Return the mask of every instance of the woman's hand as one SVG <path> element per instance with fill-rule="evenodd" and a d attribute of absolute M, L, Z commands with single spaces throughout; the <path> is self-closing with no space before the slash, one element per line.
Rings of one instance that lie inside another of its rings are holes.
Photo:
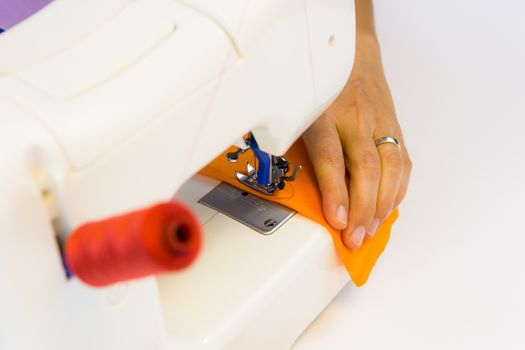
<path fill-rule="evenodd" d="M 400 203 L 406 194 L 412 166 L 396 116 L 392 99 L 384 74 L 378 45 L 375 36 L 358 33 L 356 56 L 352 73 L 341 94 L 325 113 L 306 131 L 303 137 L 315 170 L 322 195 L 324 216 L 333 227 L 342 230 L 342 239 L 346 246 L 354 249 L 360 247 L 366 235 L 373 236 L 380 225 Z M 399 140 L 401 148 L 389 142 L 376 147 L 374 140 L 384 136 L 393 136 Z M 345 183 L 345 174 L 349 175 L 349 189 Z"/>

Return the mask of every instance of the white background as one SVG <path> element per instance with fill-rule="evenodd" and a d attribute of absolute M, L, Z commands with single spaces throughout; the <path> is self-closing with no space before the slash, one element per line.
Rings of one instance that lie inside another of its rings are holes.
<path fill-rule="evenodd" d="M 525 1 L 517 0 L 484 1 L 466 0 L 376 0 L 376 20 L 382 46 L 385 67 L 396 103 L 398 113 L 415 166 L 409 194 L 401 208 L 401 216 L 394 228 L 390 243 L 367 284 L 361 288 L 347 286 L 296 342 L 295 350 L 324 349 L 525 349 L 525 184 Z"/>

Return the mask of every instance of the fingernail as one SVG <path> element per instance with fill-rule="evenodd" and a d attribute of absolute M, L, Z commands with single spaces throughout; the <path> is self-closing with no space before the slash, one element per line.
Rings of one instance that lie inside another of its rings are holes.
<path fill-rule="evenodd" d="M 378 228 L 381 222 L 382 221 L 378 218 L 375 218 L 372 222 L 369 228 L 368 235 L 372 237 L 376 234 Z"/>
<path fill-rule="evenodd" d="M 339 206 L 336 212 L 336 217 L 339 221 L 345 225 L 347 225 L 348 217 L 347 209 L 343 206 Z"/>
<path fill-rule="evenodd" d="M 355 228 L 350 237 L 350 239 L 355 246 L 360 247 L 363 241 L 366 231 L 365 227 L 364 226 L 360 226 L 356 228 Z"/>

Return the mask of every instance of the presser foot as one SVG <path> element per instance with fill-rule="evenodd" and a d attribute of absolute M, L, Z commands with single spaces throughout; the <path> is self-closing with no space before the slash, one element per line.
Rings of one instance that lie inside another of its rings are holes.
<path fill-rule="evenodd" d="M 302 165 L 295 166 L 291 175 L 286 175 L 289 171 L 289 162 L 284 157 L 278 156 L 271 156 L 271 169 L 269 178 L 272 179 L 268 182 L 264 182 L 258 181 L 258 174 L 261 172 L 257 170 L 248 162 L 246 162 L 246 173 L 234 172 L 234 174 L 238 181 L 249 187 L 267 195 L 272 195 L 278 191 L 284 189 L 286 181 L 294 181 L 299 173 L 302 169 Z"/>
<path fill-rule="evenodd" d="M 242 183 L 247 186 L 258 191 L 267 195 L 271 195 L 277 191 L 278 187 L 269 185 L 268 186 L 264 186 L 257 183 L 257 178 L 255 169 L 251 166 L 249 162 L 247 162 L 247 175 L 239 172 L 234 172 L 235 177 Z"/>
<path fill-rule="evenodd" d="M 235 176 L 240 182 L 249 187 L 267 195 L 272 195 L 279 190 L 283 189 L 287 181 L 294 181 L 298 173 L 303 167 L 300 165 L 295 166 L 291 175 L 287 175 L 290 169 L 290 164 L 283 156 L 275 156 L 262 151 L 259 147 L 253 135 L 251 133 L 247 138 L 242 140 L 243 146 L 235 151 L 227 153 L 226 158 L 229 162 L 237 162 L 239 159 L 239 155 L 243 154 L 250 149 L 255 156 L 255 162 L 257 169 L 248 162 L 246 164 L 246 173 L 234 172 Z"/>

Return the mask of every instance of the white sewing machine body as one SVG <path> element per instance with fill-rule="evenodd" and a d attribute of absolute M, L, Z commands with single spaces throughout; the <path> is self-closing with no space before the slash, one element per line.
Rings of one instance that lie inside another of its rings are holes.
<path fill-rule="evenodd" d="M 322 227 L 296 214 L 273 235 L 264 236 L 227 217 L 196 202 L 219 182 L 193 174 L 250 129 L 264 151 L 278 155 L 284 152 L 340 92 L 349 74 L 354 53 L 354 0 L 135 0 L 56 0 L 40 12 L 0 36 L 0 270 L 2 294 L 0 301 L 0 345 L 2 349 L 64 348 L 89 349 L 214 349 L 218 348 L 259 349 L 286 349 L 349 279 L 334 253 L 330 237 Z M 142 207 L 172 197 L 178 190 L 178 197 L 191 205 L 203 223 L 205 234 L 204 249 L 195 264 L 183 272 L 138 280 L 96 290 L 64 277 L 55 231 Z"/>

